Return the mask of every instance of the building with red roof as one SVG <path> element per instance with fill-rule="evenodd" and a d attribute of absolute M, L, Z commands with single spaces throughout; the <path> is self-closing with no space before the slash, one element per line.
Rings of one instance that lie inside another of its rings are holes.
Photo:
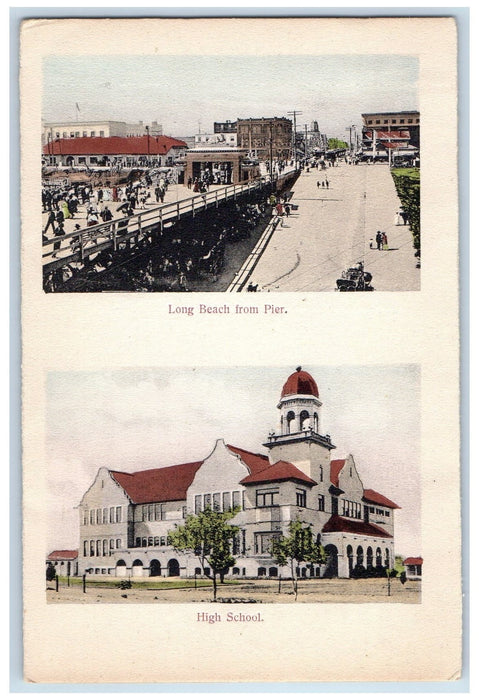
<path fill-rule="evenodd" d="M 403 564 L 405 568 L 406 574 L 407 579 L 412 580 L 418 580 L 422 579 L 422 575 L 423 557 L 409 557 L 403 560 Z"/>
<path fill-rule="evenodd" d="M 55 573 L 60 576 L 74 576 L 78 575 L 78 549 L 73 550 L 53 550 L 46 558 L 46 565 L 52 564 L 55 568 Z"/>
<path fill-rule="evenodd" d="M 110 167 L 161 166 L 170 166 L 183 159 L 187 150 L 187 145 L 184 141 L 163 135 L 153 136 L 148 134 L 138 136 L 86 136 L 67 138 L 57 138 L 47 141 L 42 150 L 44 164 L 71 167 L 88 167 L 92 168 L 100 166 Z"/>
<path fill-rule="evenodd" d="M 107 574 L 118 576 L 193 576 L 201 572 L 197 558 L 173 550 L 169 543 L 168 534 L 175 526 L 184 523 L 187 514 L 197 514 L 208 508 L 220 511 L 237 510 L 232 522 L 239 527 L 239 534 L 232 547 L 236 562 L 229 575 L 240 577 L 288 575 L 288 570 L 281 571 L 271 557 L 271 546 L 274 540 L 288 533 L 289 524 L 296 519 L 309 524 L 317 541 L 325 548 L 327 560 L 324 564 L 302 568 L 300 576 L 347 577 L 354 575 L 357 567 L 392 567 L 394 560 L 394 511 L 399 507 L 394 501 L 374 490 L 363 486 L 353 456 L 332 460 L 331 453 L 335 448 L 330 436 L 321 432 L 321 403 L 317 383 L 309 373 L 299 367 L 286 380 L 279 395 L 279 431 L 270 433 L 264 445 L 266 452 L 257 453 L 217 440 L 211 452 L 201 460 L 154 469 L 126 472 L 102 467 L 80 502 L 80 546 L 78 556 L 80 573 Z"/>

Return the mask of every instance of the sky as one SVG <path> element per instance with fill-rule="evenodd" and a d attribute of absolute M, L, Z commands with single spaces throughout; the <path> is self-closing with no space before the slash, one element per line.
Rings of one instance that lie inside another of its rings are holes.
<path fill-rule="evenodd" d="M 295 367 L 234 367 L 230 368 L 172 368 L 128 369 L 105 372 L 49 372 L 47 383 L 47 474 L 49 535 L 46 550 L 78 547 L 78 504 L 101 466 L 131 472 L 204 459 L 210 454 L 217 439 L 245 449 L 266 454 L 263 444 L 272 429 L 278 430 L 279 413 L 277 406 L 283 385 Z M 408 556 L 421 555 L 420 518 L 420 372 L 416 365 L 375 366 L 302 367 L 316 379 L 322 403 L 321 434 L 329 433 L 336 448 L 332 453 L 333 460 L 353 454 L 364 487 L 378 491 L 402 507 L 396 514 L 396 552 Z"/>
<path fill-rule="evenodd" d="M 302 130 L 317 119 L 320 132 L 348 141 L 349 127 L 362 125 L 361 113 L 419 109 L 417 90 L 418 62 L 416 57 L 395 55 L 273 56 L 158 56 L 89 56 L 65 57 L 52 55 L 44 60 L 43 119 L 47 121 L 116 120 L 149 124 L 155 120 L 162 125 L 164 135 L 186 136 L 213 131 L 213 122 L 255 117 L 291 116 L 288 112 L 297 111 L 297 129 Z"/>

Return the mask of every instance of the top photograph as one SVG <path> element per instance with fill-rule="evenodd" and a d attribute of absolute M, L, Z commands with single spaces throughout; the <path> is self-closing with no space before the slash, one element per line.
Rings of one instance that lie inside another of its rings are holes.
<path fill-rule="evenodd" d="M 42 61 L 42 121 L 38 157 L 41 167 L 43 288 L 46 293 L 97 292 L 323 292 L 419 291 L 421 270 L 420 199 L 419 57 L 404 55 L 160 55 L 155 55 L 50 55 Z"/>

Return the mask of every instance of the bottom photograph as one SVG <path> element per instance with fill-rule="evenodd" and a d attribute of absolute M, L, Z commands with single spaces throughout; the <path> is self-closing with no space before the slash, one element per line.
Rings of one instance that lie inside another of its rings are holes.
<path fill-rule="evenodd" d="M 298 366 L 284 367 L 245 367 L 135 368 L 101 372 L 49 372 L 47 376 L 47 433 L 48 541 L 46 545 L 46 593 L 48 603 L 218 603 L 420 603 L 422 569 L 420 519 L 421 491 L 420 466 L 420 369 L 418 365 Z M 217 612 L 205 613 L 205 621 L 213 622 Z"/>

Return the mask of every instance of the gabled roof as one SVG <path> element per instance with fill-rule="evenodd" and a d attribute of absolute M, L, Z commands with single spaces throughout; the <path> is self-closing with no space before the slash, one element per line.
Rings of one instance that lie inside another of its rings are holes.
<path fill-rule="evenodd" d="M 327 522 L 322 529 L 322 533 L 344 532 L 371 536 L 392 538 L 392 535 L 387 532 L 382 528 L 376 525 L 358 520 L 350 520 L 334 514 Z"/>
<path fill-rule="evenodd" d="M 388 507 L 392 509 L 400 509 L 400 506 L 399 506 L 381 494 L 371 489 L 364 489 L 363 496 L 363 500 L 376 504 Z"/>
<path fill-rule="evenodd" d="M 422 565 L 423 563 L 423 558 L 421 557 L 410 557 L 406 559 L 403 562 L 404 565 Z"/>
<path fill-rule="evenodd" d="M 136 504 L 185 500 L 188 487 L 190 486 L 198 469 L 202 465 L 202 461 L 146 470 L 133 473 L 129 473 L 110 470 L 110 474 L 124 490 L 132 502 Z"/>
<path fill-rule="evenodd" d="M 186 143 L 177 139 L 166 136 L 152 136 L 144 135 L 140 136 L 122 137 L 117 136 L 109 137 L 84 137 L 57 139 L 43 146 L 43 155 L 164 155 L 174 147 L 186 147 Z"/>
<path fill-rule="evenodd" d="M 47 556 L 47 560 L 72 560 L 78 558 L 78 549 L 74 550 L 55 550 Z"/>
<path fill-rule="evenodd" d="M 330 465 L 330 481 L 334 486 L 339 487 L 339 474 L 343 467 L 346 461 L 345 459 L 340 459 L 336 460 L 331 460 Z"/>
<path fill-rule="evenodd" d="M 298 481 L 312 486 L 318 483 L 305 474 L 294 465 L 285 461 L 281 460 L 256 474 L 251 474 L 240 481 L 241 484 L 251 484 L 282 481 L 289 480 Z"/>
<path fill-rule="evenodd" d="M 268 458 L 266 455 L 255 453 L 227 444 L 227 448 L 238 455 L 246 465 L 250 471 L 250 474 L 255 475 L 271 466 Z"/>

